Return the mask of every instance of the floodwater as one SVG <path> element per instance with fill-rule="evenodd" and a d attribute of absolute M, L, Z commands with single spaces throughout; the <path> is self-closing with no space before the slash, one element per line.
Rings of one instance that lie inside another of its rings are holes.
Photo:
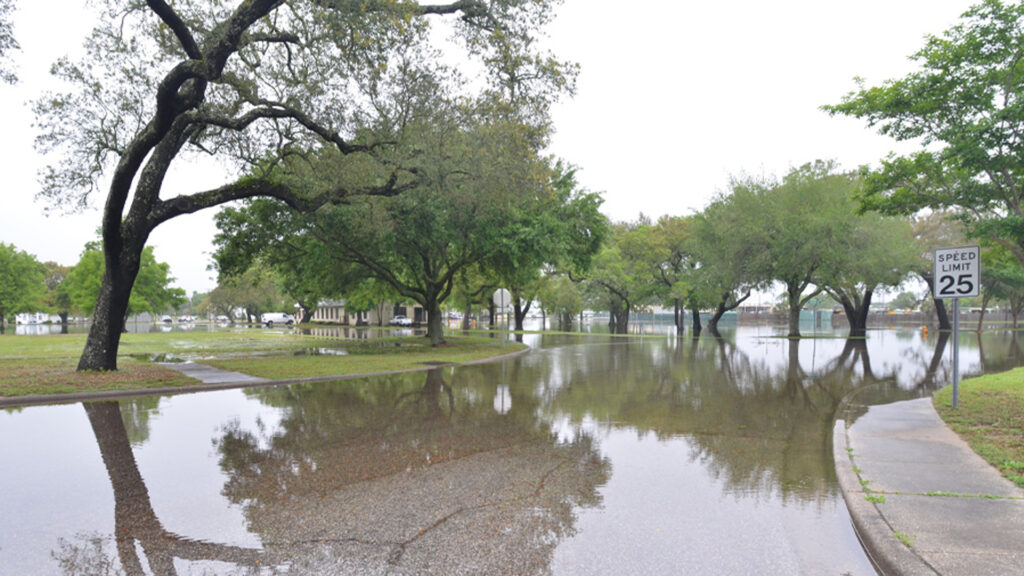
<path fill-rule="evenodd" d="M 873 331 L 866 342 L 833 337 L 790 342 L 767 328 L 739 328 L 720 339 L 531 337 L 534 351 L 511 361 L 367 379 L 0 410 L 0 574 L 403 574 L 535 574 L 542 575 L 641 574 L 874 574 L 856 539 L 834 476 L 830 432 L 841 399 L 860 388 L 857 400 L 887 401 L 929 394 L 950 380 L 949 342 L 910 331 Z M 960 362 L 966 375 L 1018 365 L 1022 353 L 1012 333 L 963 336 Z"/>

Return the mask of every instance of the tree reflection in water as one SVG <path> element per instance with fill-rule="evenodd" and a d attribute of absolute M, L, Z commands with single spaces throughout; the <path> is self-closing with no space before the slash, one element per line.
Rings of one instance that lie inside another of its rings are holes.
<path fill-rule="evenodd" d="M 114 494 L 115 539 L 118 561 L 126 574 L 145 574 L 143 559 L 150 572 L 159 576 L 177 574 L 174 558 L 199 561 L 212 560 L 230 563 L 240 567 L 257 567 L 268 564 L 269 559 L 263 551 L 196 541 L 166 531 L 154 512 L 147 487 L 139 471 L 118 402 L 108 401 L 83 404 L 101 452 Z M 68 573 L 85 574 L 111 572 L 113 564 L 101 551 L 97 534 L 80 537 L 86 542 L 78 546 L 64 539 L 60 543 L 60 551 L 53 554 L 65 571 L 76 570 Z"/>
<path fill-rule="evenodd" d="M 723 337 L 679 341 L 674 348 L 660 343 L 608 345 L 605 354 L 581 354 L 564 363 L 536 362 L 536 374 L 520 377 L 528 381 L 541 380 L 544 413 L 567 415 L 577 426 L 591 419 L 611 427 L 635 429 L 638 434 L 653 433 L 660 438 L 687 437 L 693 448 L 692 457 L 724 482 L 729 492 L 754 495 L 779 493 L 783 499 L 822 500 L 837 495 L 832 456 L 831 431 L 836 412 L 846 396 L 858 389 L 895 388 L 906 398 L 906 383 L 897 381 L 897 367 L 878 368 L 872 364 L 865 339 L 847 339 L 838 355 L 823 361 L 821 345 L 811 340 L 764 339 L 761 346 L 772 351 L 760 356 L 736 344 L 734 332 Z M 940 338 L 934 352 L 924 359 L 921 374 L 910 387 L 930 392 L 945 382 L 939 377 L 945 338 Z M 531 370 L 528 358 L 523 369 Z"/>
<path fill-rule="evenodd" d="M 267 543 L 293 542 L 301 549 L 291 565 L 300 572 L 318 570 L 380 573 L 391 569 L 430 574 L 477 573 L 543 573 L 555 546 L 574 531 L 574 508 L 599 505 L 597 487 L 607 481 L 608 463 L 599 457 L 591 438 L 584 434 L 562 442 L 537 418 L 536 403 L 530 396 L 514 397 L 509 411 L 502 415 L 492 408 L 498 382 L 486 382 L 454 393 L 441 370 L 434 369 L 418 385 L 408 375 L 337 386 L 313 385 L 250 391 L 263 402 L 285 409 L 279 429 L 254 433 L 228 425 L 217 443 L 222 468 L 230 477 L 223 494 L 243 507 L 251 529 Z"/>
<path fill-rule="evenodd" d="M 235 423 L 226 424 L 213 442 L 228 477 L 222 494 L 243 508 L 250 530 L 262 538 L 263 550 L 195 541 L 163 529 L 134 456 L 124 420 L 140 423 L 137 413 L 123 412 L 116 401 L 84 404 L 114 492 L 116 563 L 97 534 L 81 535 L 74 542 L 62 537 L 52 555 L 67 574 L 176 574 L 175 559 L 200 563 L 212 573 L 380 573 L 392 570 L 438 574 L 499 572 L 544 573 L 555 545 L 574 532 L 575 509 L 600 505 L 597 488 L 607 480 L 609 468 L 585 433 L 561 439 L 537 419 L 536 400 L 515 396 L 507 414 L 495 413 L 492 400 L 499 382 L 482 382 L 455 395 L 439 369 L 381 379 L 251 390 L 247 394 L 284 412 L 279 426 L 250 433 Z"/>
<path fill-rule="evenodd" d="M 844 398 L 880 394 L 896 398 L 927 394 L 949 381 L 948 335 L 940 335 L 930 347 L 918 341 L 872 360 L 866 341 L 760 339 L 737 342 L 735 332 L 722 337 L 679 340 L 607 341 L 537 352 L 514 362 L 369 379 L 252 389 L 243 393 L 281 416 L 278 425 L 246 428 L 237 422 L 224 422 L 212 440 L 220 470 L 227 476 L 220 494 L 242 509 L 248 530 L 262 541 L 261 549 L 204 542 L 167 531 L 156 514 L 131 446 L 148 443 L 149 415 L 157 408 L 154 400 L 84 404 L 113 490 L 115 535 L 85 534 L 73 540 L 61 538 L 52 554 L 67 574 L 146 573 L 170 576 L 183 561 L 217 574 L 330 573 L 547 573 L 553 549 L 575 533 L 578 509 L 602 506 L 601 490 L 613 471 L 598 445 L 604 427 L 665 439 L 686 438 L 691 461 L 700 464 L 730 493 L 756 498 L 774 494 L 787 501 L 818 502 L 837 496 L 831 453 L 831 424 Z M 984 368 L 1010 366 L 1022 358 L 1017 338 L 996 333 L 978 346 Z"/>

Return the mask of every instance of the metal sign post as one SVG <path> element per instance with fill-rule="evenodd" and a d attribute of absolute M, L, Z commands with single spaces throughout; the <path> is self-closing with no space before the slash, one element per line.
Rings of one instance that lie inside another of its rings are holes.
<path fill-rule="evenodd" d="M 934 295 L 936 299 L 953 299 L 953 321 L 953 385 L 952 406 L 957 409 L 959 402 L 959 381 L 960 377 L 959 362 L 959 302 L 961 297 L 971 298 L 980 296 L 980 246 L 964 246 L 934 250 Z"/>

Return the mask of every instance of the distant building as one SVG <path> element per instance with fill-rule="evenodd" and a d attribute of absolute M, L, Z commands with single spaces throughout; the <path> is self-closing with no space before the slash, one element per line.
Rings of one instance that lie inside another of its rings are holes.
<path fill-rule="evenodd" d="M 25 313 L 17 314 L 15 317 L 16 324 L 26 325 L 49 324 L 60 323 L 61 319 L 59 315 L 37 312 L 33 313 Z"/>
<path fill-rule="evenodd" d="M 312 316 L 312 322 L 357 326 L 362 325 L 387 325 L 393 316 L 404 316 L 413 320 L 415 324 L 425 323 L 427 318 L 426 312 L 422 306 L 411 304 L 394 304 L 386 301 L 381 308 L 384 312 L 382 318 L 376 309 L 350 313 L 346 308 L 346 300 L 325 300 L 320 302 Z"/>

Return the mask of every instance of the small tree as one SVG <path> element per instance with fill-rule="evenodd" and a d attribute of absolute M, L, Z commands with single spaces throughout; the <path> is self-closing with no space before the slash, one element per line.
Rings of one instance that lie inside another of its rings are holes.
<path fill-rule="evenodd" d="M 175 279 L 170 275 L 169 264 L 156 261 L 153 247 L 146 247 L 142 253 L 138 277 L 131 293 L 125 315 L 145 313 L 155 314 L 173 310 L 188 300 L 183 289 L 171 286 Z M 104 273 L 104 259 L 103 252 L 98 242 L 89 242 L 77 263 L 71 270 L 62 284 L 74 308 L 81 311 L 85 316 L 93 316 Z"/>
<path fill-rule="evenodd" d="M 17 313 L 38 311 L 42 306 L 46 287 L 44 283 L 46 269 L 35 257 L 11 245 L 0 242 L 0 334 L 5 330 L 5 323 L 8 317 Z"/>

